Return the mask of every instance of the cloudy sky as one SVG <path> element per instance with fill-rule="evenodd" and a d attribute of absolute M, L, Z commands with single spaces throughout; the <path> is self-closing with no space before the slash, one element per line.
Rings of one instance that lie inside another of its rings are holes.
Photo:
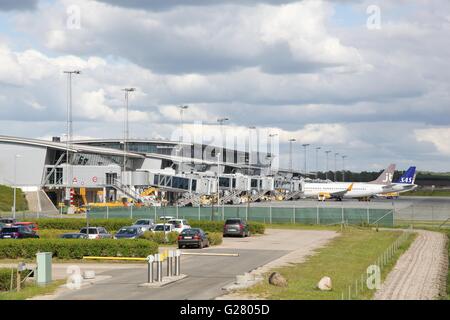
<path fill-rule="evenodd" d="M 446 0 L 298 0 L 156 0 L 152 1 L 86 0 L 1 0 L 0 8 L 0 134 L 40 138 L 62 135 L 66 129 L 66 80 L 63 70 L 79 69 L 83 73 L 73 79 L 74 133 L 76 137 L 121 137 L 123 130 L 124 98 L 121 88 L 134 87 L 138 90 L 130 96 L 130 136 L 138 138 L 171 138 L 180 126 L 179 104 L 190 105 L 184 115 L 185 131 L 194 130 L 194 124 L 203 123 L 204 134 L 217 132 L 217 118 L 229 117 L 224 131 L 245 140 L 249 126 L 256 126 L 262 136 L 277 132 L 280 144 L 280 161 L 282 168 L 288 165 L 288 138 L 294 138 L 294 167 L 303 168 L 302 143 L 309 143 L 308 167 L 315 170 L 315 146 L 321 146 L 319 165 L 324 170 L 324 149 L 348 155 L 347 168 L 354 170 L 377 170 L 394 161 L 400 170 L 416 164 L 421 170 L 450 171 L 450 2 Z M 335 166 L 330 156 L 330 168 Z"/>

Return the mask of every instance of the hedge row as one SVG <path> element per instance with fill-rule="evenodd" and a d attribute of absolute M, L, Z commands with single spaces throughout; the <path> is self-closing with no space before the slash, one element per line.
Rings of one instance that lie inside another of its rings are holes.
<path fill-rule="evenodd" d="M 84 227 L 86 227 L 86 220 L 81 218 L 42 218 L 44 219 L 33 220 L 39 225 L 39 229 L 48 229 L 71 230 L 79 230 Z M 89 226 L 101 226 L 105 228 L 110 232 L 116 231 L 125 226 L 129 226 L 133 224 L 137 219 L 121 218 L 116 218 L 112 219 L 89 219 Z"/>
<path fill-rule="evenodd" d="M 72 230 L 78 230 L 86 226 L 86 220 L 78 218 L 54 218 L 52 219 L 41 219 L 34 221 L 39 224 L 39 229 L 49 229 Z M 131 225 L 137 220 L 126 218 L 113 218 L 111 219 L 90 219 L 90 226 L 100 226 L 104 227 L 110 232 L 118 230 L 122 227 Z M 189 221 L 192 228 L 200 228 L 207 232 L 223 232 L 224 221 L 212 221 L 202 220 L 200 221 Z M 251 221 L 249 223 L 251 233 L 256 234 L 263 234 L 265 231 L 265 224 Z"/>
<path fill-rule="evenodd" d="M 35 258 L 37 252 L 52 252 L 53 257 L 61 259 L 80 259 L 84 256 L 113 256 L 136 257 L 145 257 L 158 252 L 158 244 L 152 241 L 142 240 L 119 240 L 107 239 L 97 240 L 75 239 L 24 239 L 20 240 L 0 240 L 0 259 L 7 259 L 26 258 L 30 259 Z"/>

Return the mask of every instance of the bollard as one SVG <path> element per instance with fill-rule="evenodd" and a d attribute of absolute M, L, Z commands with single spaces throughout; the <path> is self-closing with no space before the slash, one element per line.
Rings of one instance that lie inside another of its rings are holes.
<path fill-rule="evenodd" d="M 151 255 L 150 255 L 147 257 L 148 261 L 148 283 L 152 283 L 154 282 L 153 271 L 153 263 L 155 259 L 155 257 Z"/>
<path fill-rule="evenodd" d="M 167 262 L 167 276 L 169 277 L 173 276 L 173 259 L 174 253 L 173 251 L 169 251 L 168 253 Z"/>
<path fill-rule="evenodd" d="M 157 282 L 161 282 L 162 280 L 162 262 L 161 255 L 159 254 L 155 254 L 155 260 L 157 265 L 156 270 L 156 280 Z"/>
<path fill-rule="evenodd" d="M 176 250 L 175 253 L 175 276 L 179 276 L 181 272 L 180 273 L 181 262 L 180 264 L 181 256 L 181 252 L 180 250 Z"/>

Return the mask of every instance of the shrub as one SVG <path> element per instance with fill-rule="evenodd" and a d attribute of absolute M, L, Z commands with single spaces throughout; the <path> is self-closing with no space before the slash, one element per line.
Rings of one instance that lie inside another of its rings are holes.
<path fill-rule="evenodd" d="M 164 232 L 160 232 L 146 231 L 145 233 L 139 237 L 142 239 L 144 239 L 153 241 L 159 244 L 177 244 L 178 234 L 177 232 L 172 232 L 168 233 L 166 237 L 164 236 Z"/>
<path fill-rule="evenodd" d="M 71 230 L 79 230 L 84 227 L 86 227 L 86 220 L 81 218 L 43 218 L 45 219 L 33 220 L 39 225 L 39 229 L 48 229 Z M 133 219 L 112 218 L 114 219 L 89 219 L 89 225 L 93 227 L 98 226 L 104 227 L 110 232 L 116 231 L 122 227 L 131 225 L 136 221 Z"/>
<path fill-rule="evenodd" d="M 0 271 L 0 292 L 5 291 L 9 291 L 11 286 L 11 268 L 1 268 Z M 13 281 L 13 282 L 12 286 L 14 290 L 17 286 L 17 269 L 12 269 Z M 22 281 L 26 275 L 30 272 L 29 270 L 25 270 L 21 272 L 20 271 L 21 277 Z M 26 282 L 21 283 L 21 287 L 25 286 Z"/>
<path fill-rule="evenodd" d="M 265 232 L 265 224 L 257 222 L 250 221 L 249 224 L 249 228 L 251 233 L 256 234 L 264 234 Z"/>
<path fill-rule="evenodd" d="M 223 234 L 220 232 L 209 232 L 207 236 L 209 241 L 209 244 L 212 246 L 219 245 L 222 243 L 223 239 Z"/>
<path fill-rule="evenodd" d="M 61 259 L 80 259 L 84 256 L 113 256 L 136 257 L 145 257 L 158 252 L 158 244 L 152 241 L 140 240 L 121 240 L 105 239 L 97 240 L 75 239 L 23 239 L 19 240 L 0 240 L 0 259 L 35 258 L 36 252 L 52 252 L 53 257 Z"/>

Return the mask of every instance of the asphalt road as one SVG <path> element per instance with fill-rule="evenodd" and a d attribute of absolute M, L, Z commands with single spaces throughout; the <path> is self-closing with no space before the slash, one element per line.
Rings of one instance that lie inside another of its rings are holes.
<path fill-rule="evenodd" d="M 113 277 L 79 290 L 71 290 L 58 296 L 57 299 L 78 299 L 97 300 L 101 299 L 114 300 L 133 299 L 137 300 L 148 299 L 192 300 L 197 299 L 211 299 L 222 294 L 221 288 L 235 279 L 236 275 L 249 271 L 284 255 L 288 251 L 262 250 L 243 250 L 215 249 L 207 252 L 239 253 L 240 257 L 206 256 L 183 256 L 181 270 L 183 274 L 188 274 L 187 278 L 160 288 L 150 288 L 138 287 L 138 285 L 147 281 L 147 270 L 145 266 L 139 268 L 105 271 L 100 275 L 109 275 Z"/>
<path fill-rule="evenodd" d="M 135 299 L 167 299 L 174 300 L 213 299 L 225 293 L 222 288 L 227 285 L 233 283 L 238 275 L 269 265 L 273 267 L 284 265 L 285 263 L 302 261 L 315 250 L 337 235 L 334 231 L 294 230 L 284 230 L 268 229 L 265 235 L 254 236 L 249 238 L 226 238 L 221 246 L 202 249 L 186 249 L 182 251 L 200 253 L 239 253 L 239 257 L 225 256 L 191 256 L 183 255 L 181 262 L 181 273 L 189 276 L 186 278 L 160 288 L 137 287 L 147 281 L 147 269 L 145 264 L 139 265 L 134 264 L 126 269 L 117 269 L 117 264 L 111 264 L 111 270 L 98 270 L 97 274 L 102 280 L 77 290 L 61 289 L 53 297 L 44 297 L 44 299 L 74 299 L 97 300 L 101 299 L 112 300 Z M 88 266 L 80 265 L 81 269 L 92 268 L 92 264 Z M 164 263 L 164 272 L 166 267 Z"/>

